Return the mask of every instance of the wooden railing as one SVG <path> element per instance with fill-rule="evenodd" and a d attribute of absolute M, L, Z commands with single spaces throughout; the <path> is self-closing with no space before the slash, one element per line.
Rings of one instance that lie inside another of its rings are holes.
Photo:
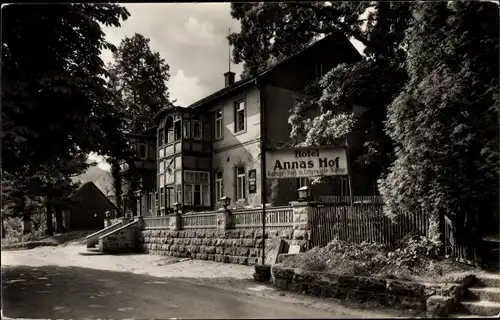
<path fill-rule="evenodd" d="M 293 209 L 290 207 L 274 207 L 266 209 L 266 227 L 282 228 L 287 229 L 293 227 Z M 233 215 L 235 223 L 235 228 L 258 228 L 262 226 L 262 209 L 253 209 L 249 210 L 234 211 Z"/>
<path fill-rule="evenodd" d="M 429 221 L 427 214 L 423 211 L 408 216 L 404 215 L 396 217 L 394 221 L 388 218 L 383 212 L 381 204 L 358 204 L 353 206 L 333 204 L 328 205 L 320 205 L 312 210 L 310 218 L 311 226 L 311 246 L 324 246 L 335 238 L 344 241 L 352 243 L 360 243 L 364 241 L 381 243 L 393 248 L 406 236 L 410 234 L 419 234 L 428 237 Z"/>
<path fill-rule="evenodd" d="M 190 214 L 185 214 L 181 215 L 181 229 L 206 229 L 211 228 L 215 229 L 217 226 L 217 212 L 202 212 L 204 213 Z M 290 207 L 274 207 L 266 209 L 266 226 L 271 228 L 286 229 L 291 229 L 293 226 L 293 209 Z M 258 208 L 256 209 L 244 209 L 236 210 L 232 212 L 235 223 L 235 228 L 260 228 L 262 225 L 262 208 Z M 169 216 L 157 216 L 155 217 L 144 217 L 144 223 L 145 229 L 168 229 L 169 225 Z"/>
<path fill-rule="evenodd" d="M 155 216 L 153 217 L 144 217 L 144 225 L 145 229 L 165 229 L 169 227 L 169 216 Z"/>
<path fill-rule="evenodd" d="M 181 229 L 187 229 L 216 228 L 217 220 L 217 216 L 215 212 L 208 212 L 210 213 L 205 213 L 185 215 L 181 215 Z"/>
<path fill-rule="evenodd" d="M 325 196 L 319 196 L 318 198 L 319 202 L 327 204 L 351 204 L 351 197 L 349 196 L 327 195 Z M 383 204 L 383 200 L 381 196 L 354 196 L 352 200 L 354 204 Z"/>

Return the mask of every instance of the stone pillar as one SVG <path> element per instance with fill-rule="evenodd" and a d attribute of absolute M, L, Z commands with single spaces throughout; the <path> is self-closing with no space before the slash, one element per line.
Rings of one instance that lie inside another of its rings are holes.
<path fill-rule="evenodd" d="M 177 213 L 175 213 L 170 215 L 169 216 L 169 229 L 174 231 L 179 230 L 180 230 L 181 226 L 181 214 Z"/>
<path fill-rule="evenodd" d="M 124 217 L 122 218 L 121 219 L 122 225 L 125 225 L 129 223 L 130 221 L 129 217 Z"/>
<path fill-rule="evenodd" d="M 234 219 L 232 213 L 230 209 L 219 209 L 217 213 L 217 231 L 224 231 L 235 228 L 234 227 Z"/>
<path fill-rule="evenodd" d="M 293 209 L 293 236 L 292 245 L 297 245 L 301 246 L 300 251 L 304 251 L 309 249 L 310 241 L 311 237 L 310 212 L 317 203 L 311 202 L 290 202 Z"/>
<path fill-rule="evenodd" d="M 104 228 L 106 228 L 110 226 L 111 224 L 111 220 L 109 218 L 105 218 L 104 221 Z"/>
<path fill-rule="evenodd" d="M 143 216 L 139 216 L 137 219 L 138 223 L 138 230 L 144 230 L 144 225 L 145 227 Z"/>

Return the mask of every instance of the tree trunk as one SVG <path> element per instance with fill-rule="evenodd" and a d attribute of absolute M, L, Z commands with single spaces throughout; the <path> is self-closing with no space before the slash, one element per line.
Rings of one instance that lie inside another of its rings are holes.
<path fill-rule="evenodd" d="M 27 211 L 26 204 L 26 199 L 23 197 L 22 201 L 21 199 L 20 207 L 23 220 L 23 235 L 31 233 L 32 230 L 31 225 L 31 217 L 30 212 Z"/>
<path fill-rule="evenodd" d="M 3 212 L 1 217 L 2 229 L 2 238 L 3 240 L 6 236 L 5 232 L 4 219 Z"/>
<path fill-rule="evenodd" d="M 115 160 L 112 162 L 111 173 L 112 171 L 114 190 L 115 199 L 115 204 L 118 209 L 118 211 L 115 216 L 116 217 L 122 216 L 121 212 L 122 208 L 122 198 L 121 200 L 122 192 L 122 181 L 120 175 L 119 176 L 120 171 L 120 167 L 117 161 Z"/>
<path fill-rule="evenodd" d="M 53 221 L 53 214 L 52 207 L 50 204 L 46 204 L 46 232 L 44 232 L 48 235 L 52 235 L 54 234 Z"/>
<path fill-rule="evenodd" d="M 65 231 L 65 229 L 63 223 L 63 215 L 62 208 L 58 206 L 57 206 L 55 210 L 56 222 L 56 233 L 64 233 Z"/>

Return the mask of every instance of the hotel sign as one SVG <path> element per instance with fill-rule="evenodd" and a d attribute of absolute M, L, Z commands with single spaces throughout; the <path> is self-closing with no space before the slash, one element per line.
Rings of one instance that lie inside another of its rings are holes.
<path fill-rule="evenodd" d="M 266 152 L 266 178 L 289 178 L 310 177 L 325 176 L 348 175 L 347 148 L 344 146 L 331 146 L 333 147 L 299 148 L 274 150 Z"/>

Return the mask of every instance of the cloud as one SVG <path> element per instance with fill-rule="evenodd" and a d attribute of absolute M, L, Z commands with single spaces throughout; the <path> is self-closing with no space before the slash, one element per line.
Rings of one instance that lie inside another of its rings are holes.
<path fill-rule="evenodd" d="M 188 47 L 200 47 L 224 45 L 224 39 L 221 37 L 217 37 L 214 27 L 212 23 L 208 21 L 204 21 L 200 22 L 197 18 L 190 16 L 186 22 L 181 26 L 173 29 L 178 29 L 170 32 L 173 36 L 172 40 L 177 44 Z"/>
<path fill-rule="evenodd" d="M 228 61 L 229 57 L 227 36 L 229 27 L 233 31 L 240 31 L 239 22 L 230 17 L 230 3 L 142 3 L 140 4 L 126 4 L 125 6 L 131 14 L 130 18 L 122 23 L 121 28 L 109 27 L 103 27 L 107 40 L 117 46 L 125 36 L 131 37 L 135 33 L 139 33 L 150 39 L 150 47 L 164 58 L 170 66 L 171 77 L 169 84 L 172 97 L 176 98 L 185 105 L 223 88 L 224 84 L 223 74 L 228 70 Z M 105 63 L 112 61 L 112 52 L 103 52 L 101 56 Z M 242 70 L 242 65 L 234 65 L 230 68 L 237 73 L 237 81 Z M 189 83 L 192 87 L 182 88 L 178 83 Z"/>
<path fill-rule="evenodd" d="M 185 107 L 209 94 L 207 86 L 200 84 L 200 77 L 188 77 L 184 74 L 183 70 L 179 70 L 169 81 L 169 86 L 172 99 L 177 99 L 175 105 Z"/>

